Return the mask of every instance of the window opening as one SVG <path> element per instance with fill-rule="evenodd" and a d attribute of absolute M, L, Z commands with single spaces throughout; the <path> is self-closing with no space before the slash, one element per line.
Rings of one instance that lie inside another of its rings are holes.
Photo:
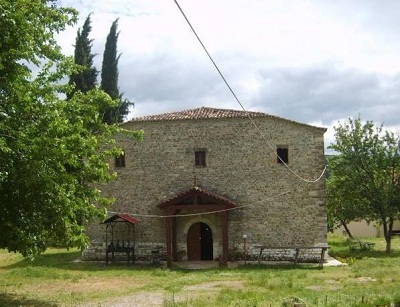
<path fill-rule="evenodd" d="M 205 167 L 206 165 L 206 154 L 205 150 L 197 150 L 199 151 L 195 151 L 195 166 L 201 167 Z"/>
<path fill-rule="evenodd" d="M 115 158 L 115 167 L 117 168 L 121 168 L 125 167 L 125 153 L 123 152 L 122 154 L 116 157 Z"/>
<path fill-rule="evenodd" d="M 288 158 L 288 148 L 285 146 L 278 146 L 277 149 L 277 163 L 280 164 L 286 163 L 287 164 L 289 163 Z"/>

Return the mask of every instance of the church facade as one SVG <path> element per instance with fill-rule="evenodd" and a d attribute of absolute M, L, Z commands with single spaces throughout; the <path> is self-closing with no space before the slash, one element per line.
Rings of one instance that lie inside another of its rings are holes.
<path fill-rule="evenodd" d="M 109 196 L 114 196 L 117 202 L 109 209 L 111 214 L 128 214 L 136 219 L 134 238 L 138 257 L 142 245 L 156 247 L 169 262 L 184 260 L 208 260 L 219 259 L 225 263 L 242 250 L 244 240 L 249 253 L 257 251 L 257 247 L 286 248 L 301 246 L 316 246 L 327 243 L 325 176 L 321 176 L 325 167 L 324 148 L 324 134 L 326 129 L 305 124 L 258 112 L 250 112 L 202 107 L 183 111 L 135 118 L 123 124 L 125 129 L 144 130 L 144 139 L 138 142 L 126 137 L 118 137 L 118 145 L 122 147 L 124 154 L 111 163 L 118 175 L 115 181 L 101 188 Z M 94 241 L 105 242 L 105 236 L 100 225 L 89 227 L 89 234 Z"/>

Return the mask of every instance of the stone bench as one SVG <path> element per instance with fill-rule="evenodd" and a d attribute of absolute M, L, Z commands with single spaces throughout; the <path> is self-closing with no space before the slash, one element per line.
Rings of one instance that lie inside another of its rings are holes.
<path fill-rule="evenodd" d="M 328 248 L 328 244 L 322 244 L 318 246 L 307 246 L 285 247 L 274 247 L 263 245 L 254 245 L 253 248 L 259 249 L 258 262 L 259 263 L 261 263 L 262 255 L 263 251 L 266 250 L 289 250 L 294 251 L 294 256 L 292 260 L 295 266 L 298 263 L 300 251 L 303 250 L 317 251 L 319 256 L 319 267 L 323 267 L 324 260 L 325 258 L 325 254 Z"/>

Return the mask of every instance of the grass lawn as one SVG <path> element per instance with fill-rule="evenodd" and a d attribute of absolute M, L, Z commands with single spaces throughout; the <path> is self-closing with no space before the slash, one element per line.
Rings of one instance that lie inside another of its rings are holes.
<path fill-rule="evenodd" d="M 374 251 L 350 251 L 344 239 L 337 236 L 329 236 L 330 254 L 347 263 L 347 266 L 318 268 L 317 265 L 302 265 L 296 266 L 247 264 L 236 268 L 192 270 L 158 268 L 140 265 L 107 265 L 100 263 L 73 262 L 81 255 L 78 251 L 68 251 L 52 248 L 32 262 L 24 259 L 19 255 L 0 250 L 0 306 L 106 306 L 114 300 L 126 303 L 122 306 L 130 306 L 128 302 L 135 302 L 142 306 L 297 306 L 283 303 L 298 300 L 307 304 L 302 306 L 400 306 L 400 237 L 394 238 L 392 243 L 393 251 L 390 255 L 385 253 L 385 243 L 383 239 L 372 238 L 368 240 L 377 244 Z"/>

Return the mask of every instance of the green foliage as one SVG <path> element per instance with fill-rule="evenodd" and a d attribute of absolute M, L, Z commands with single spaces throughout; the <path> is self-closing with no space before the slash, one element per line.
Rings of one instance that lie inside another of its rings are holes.
<path fill-rule="evenodd" d="M 122 94 L 119 93 L 118 82 L 118 64 L 120 56 L 117 53 L 117 42 L 119 33 L 117 32 L 118 24 L 118 19 L 112 23 L 109 34 L 108 34 L 104 51 L 101 75 L 101 89 L 111 96 L 111 98 L 118 101 L 118 105 L 114 107 L 109 107 L 102 111 L 103 113 L 103 121 L 109 124 L 116 123 L 122 123 L 129 111 L 129 107 L 134 105 L 130 101 L 122 98 Z"/>
<path fill-rule="evenodd" d="M 329 169 L 334 171 L 329 171 L 329 176 L 327 182 L 327 199 L 328 219 L 331 229 L 341 226 L 345 226 L 352 221 L 360 219 L 363 215 L 362 202 L 358 196 L 358 190 L 354 189 L 354 185 L 348 177 L 349 173 L 340 174 L 338 164 L 339 166 L 342 162 L 343 155 L 339 155 L 328 158 Z"/>
<path fill-rule="evenodd" d="M 347 222 L 358 219 L 364 219 L 368 221 L 376 221 L 383 226 L 388 252 L 390 251 L 391 233 L 394 220 L 400 217 L 400 156 L 399 137 L 388 131 L 384 131 L 382 126 L 375 126 L 370 120 L 363 124 L 360 118 L 355 120 L 349 119 L 348 123 L 341 124 L 335 128 L 335 144 L 329 146 L 340 154 L 330 158 L 329 163 L 330 172 L 328 180 L 328 206 L 330 214 L 334 216 L 336 220 L 343 220 Z"/>
<path fill-rule="evenodd" d="M 91 30 L 91 24 L 90 15 L 88 15 L 84 23 L 82 30 L 78 29 L 75 46 L 75 50 L 74 57 L 75 64 L 79 65 L 79 70 L 72 73 L 70 77 L 70 84 L 73 89 L 66 95 L 69 99 L 73 96 L 75 92 L 79 91 L 85 93 L 95 88 L 97 81 L 97 69 L 93 65 L 93 59 L 95 55 L 91 53 L 92 44 L 93 40 L 89 39 L 89 37 Z"/>
<path fill-rule="evenodd" d="M 119 55 L 117 55 L 117 44 L 119 33 L 117 33 L 118 19 L 112 23 L 109 34 L 108 34 L 104 51 L 101 75 L 101 89 L 108 93 L 112 99 L 116 99 L 120 97 L 118 86 L 118 67 Z"/>
<path fill-rule="evenodd" d="M 118 126 L 104 125 L 98 111 L 106 106 L 113 106 L 115 102 L 105 93 L 95 88 L 85 93 L 78 92 L 66 102 L 62 97 L 71 89 L 68 85 L 63 85 L 59 82 L 75 69 L 72 59 L 64 57 L 55 42 L 54 35 L 76 20 L 76 13 L 73 9 L 58 8 L 54 1 L 40 1 L 22 0 L 20 1 L 1 1 L 0 7 L 2 16 L 0 22 L 5 34 L 1 39 L 0 60 L 0 75 L 2 79 L 0 86 L 0 234 L 0 247 L 32 257 L 45 250 L 49 242 L 58 242 L 66 246 L 85 246 L 87 238 L 84 232 L 84 222 L 104 215 L 104 209 L 112 200 L 102 196 L 97 184 L 111 180 L 116 176 L 110 170 L 107 162 L 113 156 L 121 151 L 114 147 L 113 135 L 124 132 Z M 140 138 L 141 133 L 132 132 L 133 137 Z M 38 70 L 35 77 L 31 71 L 33 67 Z"/>

